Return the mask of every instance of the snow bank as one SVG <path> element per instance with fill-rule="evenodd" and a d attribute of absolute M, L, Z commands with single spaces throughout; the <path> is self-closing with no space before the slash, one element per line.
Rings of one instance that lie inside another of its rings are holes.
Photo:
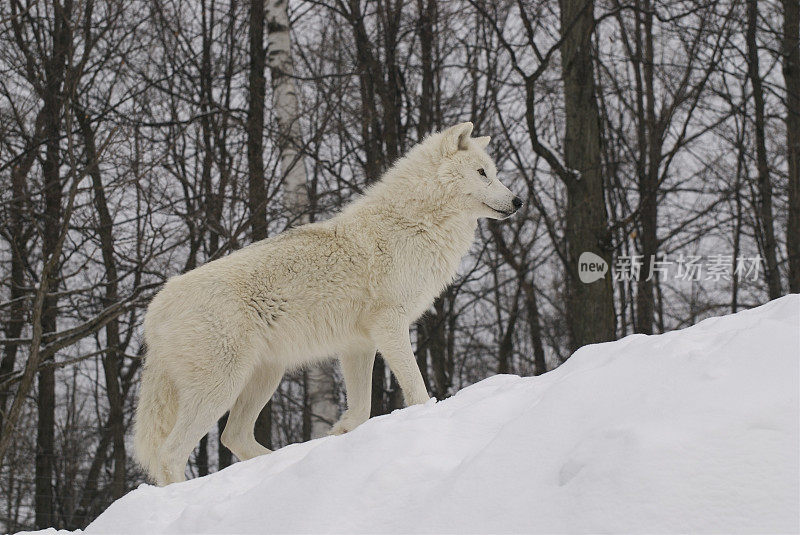
<path fill-rule="evenodd" d="M 370 421 L 349 434 L 291 446 L 209 476 L 164 488 L 143 486 L 116 502 L 85 531 L 92 533 L 386 533 L 743 532 L 779 533 L 799 531 L 800 506 L 799 465 L 800 296 L 792 295 L 735 315 L 706 320 L 690 328 L 657 336 L 633 335 L 619 341 L 582 348 L 559 369 L 536 378 L 496 376 L 471 386 L 446 401 L 406 409 Z"/>

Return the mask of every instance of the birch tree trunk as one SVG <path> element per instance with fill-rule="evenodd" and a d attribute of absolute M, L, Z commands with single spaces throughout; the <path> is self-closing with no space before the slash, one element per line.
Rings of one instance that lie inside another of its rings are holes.
<path fill-rule="evenodd" d="M 284 179 L 286 212 L 292 215 L 296 224 L 303 224 L 310 220 L 307 210 L 309 204 L 306 171 L 302 154 L 302 134 L 299 120 L 300 110 L 296 84 L 292 78 L 294 71 L 291 53 L 291 42 L 287 0 L 268 0 L 266 7 L 268 42 L 267 64 L 270 70 L 273 92 L 273 103 L 278 129 L 277 143 L 280 154 L 281 173 Z M 312 367 L 307 374 L 308 403 L 310 412 L 311 438 L 317 438 L 326 434 L 338 415 L 338 399 L 333 364 L 328 363 Z"/>

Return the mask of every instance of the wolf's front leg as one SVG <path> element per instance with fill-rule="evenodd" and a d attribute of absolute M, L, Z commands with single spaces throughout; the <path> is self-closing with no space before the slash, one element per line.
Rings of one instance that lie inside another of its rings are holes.
<path fill-rule="evenodd" d="M 347 400 L 348 407 L 339 420 L 331 429 L 330 434 L 335 435 L 342 434 L 350 431 L 367 420 L 370 414 L 371 400 L 372 372 L 376 349 L 371 342 L 362 342 L 353 344 L 342 356 L 340 362 L 346 388 Z"/>
<path fill-rule="evenodd" d="M 381 354 L 395 376 L 403 392 L 406 405 L 423 404 L 430 399 L 412 349 L 409 334 L 409 324 L 406 317 L 399 312 L 392 310 L 381 313 L 377 316 L 370 333 Z"/>

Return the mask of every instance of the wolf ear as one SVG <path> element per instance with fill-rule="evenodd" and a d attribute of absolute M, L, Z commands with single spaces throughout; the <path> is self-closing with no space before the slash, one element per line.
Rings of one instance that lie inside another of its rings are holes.
<path fill-rule="evenodd" d="M 443 146 L 444 152 L 451 154 L 456 152 L 459 150 L 466 150 L 469 148 L 468 141 L 473 129 L 473 124 L 470 122 L 464 122 L 449 128 L 444 132 L 443 141 Z"/>
<path fill-rule="evenodd" d="M 485 149 L 489 144 L 491 140 L 491 136 L 485 136 L 481 137 L 475 138 L 473 140 L 481 149 Z"/>

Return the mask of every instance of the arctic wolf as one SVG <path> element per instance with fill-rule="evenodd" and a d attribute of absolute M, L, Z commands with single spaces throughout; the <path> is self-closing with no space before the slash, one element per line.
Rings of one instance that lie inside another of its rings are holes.
<path fill-rule="evenodd" d="M 147 348 L 135 425 L 135 452 L 137 459 L 159 486 L 184 480 L 185 463 L 196 444 L 226 411 L 231 410 L 221 440 L 241 461 L 270 452 L 254 439 L 254 423 L 286 371 L 338 354 L 346 388 L 348 408 L 330 432 L 345 433 L 369 419 L 372 369 L 376 351 L 380 351 L 402 389 L 406 404 L 423 404 L 429 398 L 409 340 L 409 327 L 453 279 L 474 238 L 478 218 L 506 219 L 521 206 L 522 201 L 498 181 L 496 166 L 485 151 L 489 137 L 471 138 L 472 123 L 463 123 L 430 136 L 413 148 L 361 197 L 328 221 L 306 225 L 254 244 L 169 280 L 150 304 L 143 324 Z"/>

